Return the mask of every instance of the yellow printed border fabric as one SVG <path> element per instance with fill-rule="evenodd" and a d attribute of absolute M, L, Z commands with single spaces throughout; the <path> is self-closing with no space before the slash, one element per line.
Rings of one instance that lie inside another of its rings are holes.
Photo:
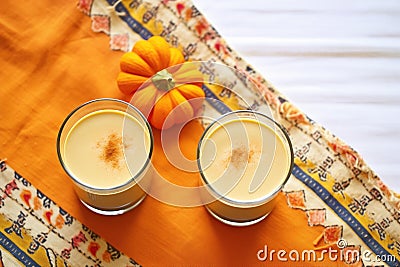
<path fill-rule="evenodd" d="M 36 266 L 138 266 L 136 262 L 121 253 L 95 233 L 75 219 L 45 195 L 34 187 L 24 178 L 7 165 L 5 161 L 0 161 L 0 249 L 2 257 L 0 266 Z"/>

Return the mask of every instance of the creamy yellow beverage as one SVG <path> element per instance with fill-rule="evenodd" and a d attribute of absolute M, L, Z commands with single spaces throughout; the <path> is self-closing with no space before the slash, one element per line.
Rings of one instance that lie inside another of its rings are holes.
<path fill-rule="evenodd" d="M 265 217 L 273 208 L 273 198 L 285 182 L 291 169 L 292 163 L 291 149 L 282 138 L 287 136 L 278 134 L 281 130 L 277 125 L 264 123 L 258 118 L 250 116 L 242 117 L 236 117 L 214 125 L 203 137 L 199 153 L 199 157 L 203 181 L 207 188 L 207 192 L 213 197 L 218 199 L 207 204 L 207 208 L 215 215 L 225 220 L 236 222 L 246 222 Z"/>
<path fill-rule="evenodd" d="M 120 111 L 112 110 L 102 110 L 90 113 L 79 120 L 70 131 L 66 139 L 64 153 L 65 163 L 74 175 L 78 178 L 80 182 L 96 188 L 113 188 L 124 184 L 139 172 L 146 162 L 148 158 L 150 143 L 150 137 L 143 127 L 135 118 Z M 128 164 L 126 158 L 131 159 Z"/>
<path fill-rule="evenodd" d="M 58 142 L 60 159 L 65 170 L 73 178 L 76 192 L 82 202 L 89 208 L 99 213 L 106 214 L 120 214 L 138 204 L 146 195 L 144 190 L 149 186 L 151 173 L 150 162 L 152 143 L 151 130 L 133 108 L 128 112 L 124 102 L 115 100 L 105 100 L 97 102 L 89 103 L 100 107 L 95 109 L 84 106 L 82 107 L 91 110 L 81 115 L 77 112 L 73 113 L 71 123 L 67 119 L 60 131 Z M 112 108 L 100 108 L 111 104 Z"/>

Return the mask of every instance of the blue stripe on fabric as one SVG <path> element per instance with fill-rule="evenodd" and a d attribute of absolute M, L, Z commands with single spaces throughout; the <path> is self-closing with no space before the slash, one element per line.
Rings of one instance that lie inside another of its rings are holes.
<path fill-rule="evenodd" d="M 390 255 L 390 253 L 381 246 L 371 235 L 344 206 L 339 203 L 326 189 L 295 164 L 292 173 L 296 178 L 302 182 L 317 194 L 337 215 L 351 227 L 354 231 L 375 254 L 380 256 L 385 255 Z M 395 266 L 400 266 L 400 262 L 396 259 L 395 261 L 391 261 L 385 262 L 390 266 L 397 267 Z"/>
<path fill-rule="evenodd" d="M 228 112 L 233 111 L 221 101 L 207 86 L 203 84 L 202 87 L 203 91 L 205 92 L 205 96 L 208 103 L 215 109 L 219 112 L 219 113 L 224 114 Z"/>
<path fill-rule="evenodd" d="M 41 265 L 36 262 L 22 250 L 16 245 L 14 244 L 12 240 L 11 240 L 1 232 L 0 233 L 0 245 L 8 251 L 17 259 L 23 264 L 26 266 L 32 267 L 35 266 L 40 267 Z"/>
<path fill-rule="evenodd" d="M 125 15 L 119 17 L 124 21 L 125 21 L 132 30 L 137 33 L 144 39 L 146 40 L 150 38 L 150 37 L 154 35 L 148 30 L 144 27 L 143 27 L 141 23 L 136 20 L 131 16 L 129 12 L 122 3 L 123 2 L 121 2 L 117 4 L 115 8 L 117 12 L 125 12 Z M 107 0 L 108 4 L 111 6 L 113 6 L 117 0 Z"/>

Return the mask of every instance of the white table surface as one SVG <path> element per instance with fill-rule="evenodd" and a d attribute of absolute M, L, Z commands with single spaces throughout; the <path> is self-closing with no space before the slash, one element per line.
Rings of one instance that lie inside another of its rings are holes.
<path fill-rule="evenodd" d="M 400 177 L 397 173 L 397 169 L 400 164 L 400 71 L 400 0 L 332 0 L 328 1 L 308 0 L 248 0 L 244 1 L 224 0 L 194 0 L 195 5 L 204 14 L 226 41 L 280 91 L 285 95 L 311 118 L 324 126 L 359 152 L 370 166 L 390 188 L 400 193 Z"/>

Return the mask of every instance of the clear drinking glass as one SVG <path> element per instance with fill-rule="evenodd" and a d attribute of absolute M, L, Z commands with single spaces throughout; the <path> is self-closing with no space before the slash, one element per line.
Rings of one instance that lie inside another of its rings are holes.
<path fill-rule="evenodd" d="M 239 226 L 251 225 L 264 219 L 273 209 L 277 195 L 290 176 L 293 166 L 294 159 L 292 145 L 287 133 L 279 124 L 267 116 L 253 111 L 242 110 L 228 113 L 211 123 L 205 130 L 199 142 L 197 154 L 198 165 L 201 177 L 200 183 L 203 187 L 200 192 L 206 208 L 217 219 L 230 225 Z"/>
<path fill-rule="evenodd" d="M 104 98 L 90 101 L 78 107 L 69 114 L 61 126 L 57 140 L 57 151 L 60 163 L 73 182 L 76 194 L 85 206 L 96 213 L 107 215 L 114 215 L 121 214 L 135 207 L 145 198 L 152 174 L 151 159 L 153 148 L 153 137 L 151 127 L 140 111 L 130 104 L 116 99 Z"/>

